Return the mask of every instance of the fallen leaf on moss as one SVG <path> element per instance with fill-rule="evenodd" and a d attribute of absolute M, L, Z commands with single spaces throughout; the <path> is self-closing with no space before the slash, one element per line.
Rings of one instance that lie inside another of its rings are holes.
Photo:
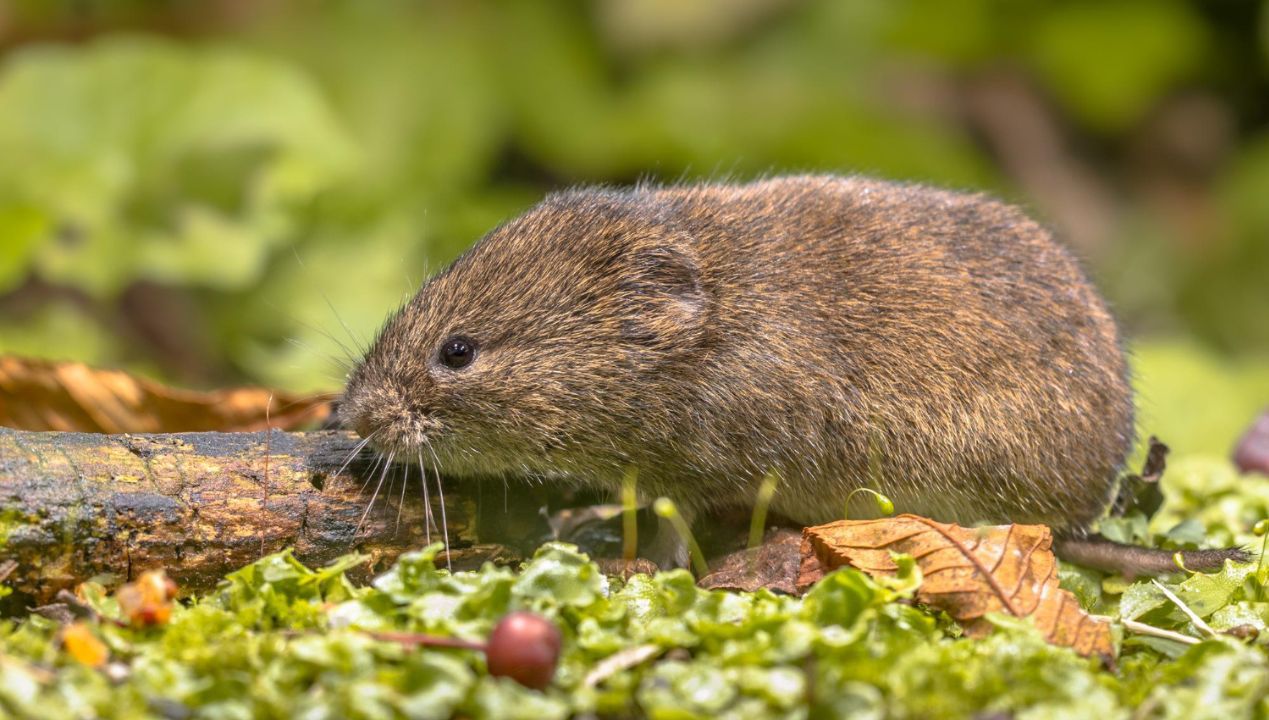
<path fill-rule="evenodd" d="M 78 662 L 89 667 L 98 668 L 104 666 L 109 656 L 109 651 L 103 642 L 96 637 L 87 623 L 83 621 L 76 621 L 65 628 L 62 635 L 63 645 L 69 655 Z"/>
<path fill-rule="evenodd" d="M 0 425 L 22 430 L 100 432 L 113 434 L 135 432 L 255 431 L 271 428 L 285 430 L 320 423 L 330 415 L 330 404 L 325 396 L 301 396 L 255 387 L 235 388 L 206 392 L 173 388 L 117 370 L 94 369 L 80 363 L 62 363 L 11 356 L 0 356 Z"/>
<path fill-rule="evenodd" d="M 970 529 L 908 514 L 878 520 L 840 521 L 803 530 L 801 570 L 797 587 L 803 591 L 830 571 L 848 565 L 874 576 L 893 576 L 899 570 L 891 555 L 897 552 L 913 556 L 925 578 L 916 594 L 916 600 L 946 612 L 962 624 L 970 635 L 984 635 L 992 628 L 985 616 L 989 613 L 1004 613 L 1019 617 L 1030 617 L 1049 643 L 1071 647 L 1084 656 L 1098 655 L 1109 661 L 1114 655 L 1109 623 L 1085 613 L 1072 593 L 1060 588 L 1050 531 L 1046 526 L 1017 524 Z"/>

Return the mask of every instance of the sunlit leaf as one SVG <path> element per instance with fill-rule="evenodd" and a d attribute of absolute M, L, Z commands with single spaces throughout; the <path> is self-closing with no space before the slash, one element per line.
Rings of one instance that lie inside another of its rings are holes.
<path fill-rule="evenodd" d="M 802 572 L 797 584 L 802 588 L 818 580 L 827 571 L 837 567 L 853 567 L 881 577 L 900 574 L 902 568 L 893 557 L 897 552 L 913 557 L 924 578 L 916 592 L 921 601 L 945 611 L 962 623 L 971 634 L 980 635 L 988 631 L 987 613 L 998 612 L 1033 620 L 1049 642 L 1074 648 L 1084 655 L 1114 656 L 1109 623 L 1089 616 L 1070 592 L 1059 588 L 1056 560 L 1051 551 L 1052 537 L 1048 527 L 1033 525 L 1012 525 L 969 529 L 907 514 L 878 520 L 840 521 L 805 529 Z"/>

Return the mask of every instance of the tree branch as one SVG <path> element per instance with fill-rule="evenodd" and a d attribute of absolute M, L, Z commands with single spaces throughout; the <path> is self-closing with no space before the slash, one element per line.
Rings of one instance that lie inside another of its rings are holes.
<path fill-rule="evenodd" d="M 23 432 L 0 428 L 0 560 L 11 559 L 18 564 L 7 580 L 22 602 L 46 602 L 63 589 L 104 573 L 128 580 L 144 570 L 163 567 L 186 591 L 208 590 L 224 575 L 268 553 L 294 546 L 297 558 L 311 566 L 323 564 L 342 554 L 359 551 L 373 558 L 363 572 L 370 575 L 404 551 L 424 546 L 428 535 L 417 469 L 370 475 L 371 463 L 357 459 L 341 472 L 358 439 L 345 432 L 283 433 L 96 434 Z M 479 483 L 445 483 L 446 514 L 455 568 L 475 566 L 486 560 L 514 560 L 517 554 L 505 547 L 478 543 Z M 484 505 L 510 511 L 485 525 L 524 535 L 544 501 L 541 488 L 515 487 L 515 503 L 505 503 L 501 485 L 496 501 Z M 440 518 L 435 478 L 431 478 L 433 518 Z M 384 479 L 372 510 L 361 520 L 380 477 Z"/>

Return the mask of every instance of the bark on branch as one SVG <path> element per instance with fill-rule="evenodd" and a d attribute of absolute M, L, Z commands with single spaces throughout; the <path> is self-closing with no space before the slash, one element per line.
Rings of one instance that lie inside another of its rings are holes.
<path fill-rule="evenodd" d="M 401 471 L 389 474 L 361 528 L 357 529 L 380 475 L 368 476 L 368 463 L 354 462 L 349 470 L 338 473 L 358 439 L 345 432 L 137 434 L 115 435 L 22 432 L 0 428 L 0 560 L 13 559 L 18 567 L 6 580 L 22 602 L 45 603 L 59 591 L 102 573 L 126 580 L 147 569 L 162 567 L 186 590 L 205 591 L 226 574 L 268 553 L 293 546 L 299 559 L 313 567 L 355 550 L 373 557 L 364 574 L 369 574 L 407 550 L 426 544 L 425 511 L 417 469 L 410 469 L 407 485 Z M 514 552 L 478 536 L 481 484 L 445 483 L 445 508 L 455 569 L 477 565 L 487 559 L 514 559 Z M 504 502 L 504 486 L 498 485 L 496 501 L 483 504 L 499 509 L 497 521 L 484 523 L 511 534 L 528 532 L 524 512 L 532 519 L 544 500 L 540 489 L 513 486 L 514 502 Z M 439 522 L 441 508 L 432 477 L 431 510 Z M 501 515 L 502 508 L 523 507 L 521 515 Z"/>

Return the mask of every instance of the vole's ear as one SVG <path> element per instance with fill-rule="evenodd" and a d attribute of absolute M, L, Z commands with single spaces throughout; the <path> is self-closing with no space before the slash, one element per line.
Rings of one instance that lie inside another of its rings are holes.
<path fill-rule="evenodd" d="M 628 257 L 627 278 L 621 289 L 631 302 L 632 313 L 623 322 L 622 333 L 627 340 L 644 345 L 686 346 L 700 335 L 707 307 L 707 297 L 702 285 L 697 259 L 687 246 L 673 244 L 657 244 L 632 249 Z"/>

